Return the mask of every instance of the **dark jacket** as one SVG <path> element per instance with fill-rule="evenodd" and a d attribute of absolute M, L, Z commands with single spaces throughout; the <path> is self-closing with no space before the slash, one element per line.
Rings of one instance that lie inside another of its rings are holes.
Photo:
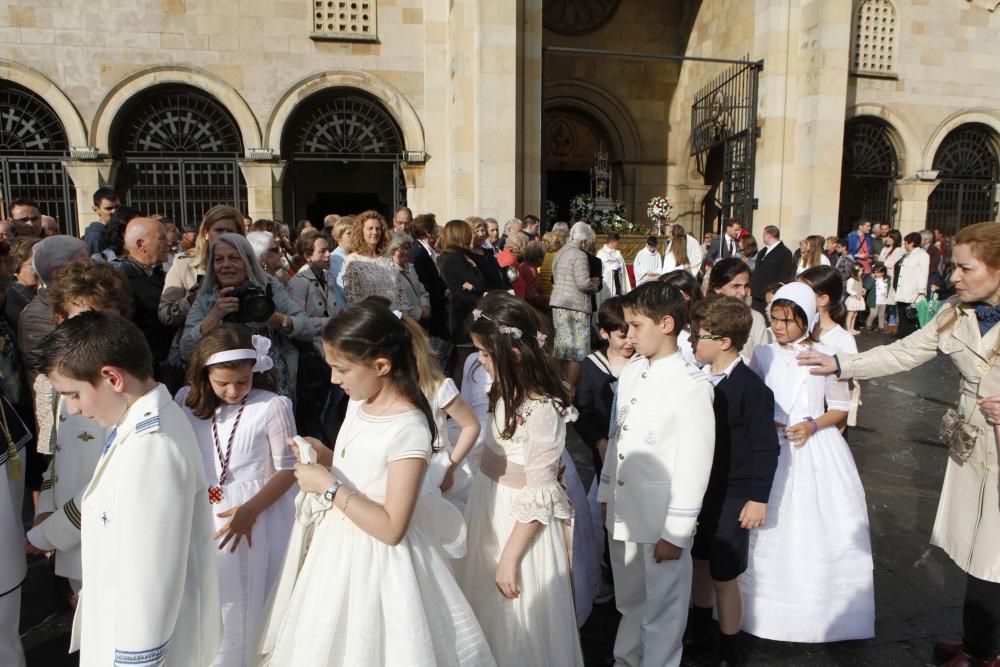
<path fill-rule="evenodd" d="M 575 426 L 576 431 L 585 444 L 593 448 L 599 440 L 608 438 L 611 419 L 611 411 L 617 379 L 611 372 L 605 352 L 594 352 L 583 360 L 576 384 L 574 403 L 579 413 Z"/>
<path fill-rule="evenodd" d="M 98 221 L 94 221 L 86 229 L 83 238 L 86 245 L 88 255 L 99 254 L 108 247 L 106 237 L 105 226 Z"/>
<path fill-rule="evenodd" d="M 754 270 L 751 277 L 751 291 L 754 303 L 754 307 L 763 313 L 764 295 L 767 287 L 772 284 L 778 282 L 786 283 L 794 280 L 797 266 L 791 252 L 781 241 L 769 252 L 766 247 L 761 250 L 757 256 Z"/>
<path fill-rule="evenodd" d="M 445 339 L 449 338 L 448 314 L 446 293 L 447 289 L 434 260 L 420 241 L 413 241 L 411 253 L 411 262 L 421 283 L 428 294 L 431 316 L 428 331 L 430 335 Z"/>
<path fill-rule="evenodd" d="M 726 498 L 768 503 L 779 454 L 779 444 L 774 423 L 774 398 L 771 390 L 744 362 L 738 361 L 730 375 L 716 386 L 714 405 L 716 428 L 716 445 L 710 479 L 703 506 L 718 506 Z"/>
<path fill-rule="evenodd" d="M 466 320 L 479 301 L 486 289 L 486 284 L 482 274 L 474 261 L 475 257 L 470 251 L 455 251 L 441 254 L 438 258 L 438 268 L 449 293 L 448 306 L 448 317 L 451 343 L 456 344 L 470 343 L 470 339 Z M 473 290 L 467 290 L 462 287 L 466 283 L 472 284 Z"/>
<path fill-rule="evenodd" d="M 160 364 L 166 360 L 174 337 L 178 327 L 164 324 L 159 320 L 158 311 L 161 295 L 163 291 L 165 276 L 161 265 L 156 265 L 152 272 L 148 272 L 144 267 L 129 257 L 121 262 L 120 268 L 125 276 L 133 298 L 133 313 L 132 320 L 143 333 L 151 350 L 155 378 L 160 381 Z"/>
<path fill-rule="evenodd" d="M 740 240 L 735 240 L 736 252 L 734 256 L 730 251 L 729 237 L 724 233 L 715 237 L 710 244 L 704 260 L 706 265 L 712 265 L 720 259 L 727 258 L 732 256 L 741 257 Z M 726 242 L 722 244 L 724 238 Z"/>
<path fill-rule="evenodd" d="M 52 320 L 52 311 L 48 300 L 46 288 L 40 287 L 34 298 L 24 309 L 19 318 L 17 331 L 18 347 L 29 386 L 33 385 L 35 377 L 39 374 L 40 354 L 40 344 L 43 338 L 55 329 L 55 325 Z"/>
<path fill-rule="evenodd" d="M 501 268 L 494 253 L 487 249 L 483 249 L 483 254 L 472 252 L 470 255 L 482 274 L 485 282 L 487 291 L 497 289 L 506 290 L 510 288 L 510 284 L 506 277 L 505 269 Z"/>
<path fill-rule="evenodd" d="M 14 282 L 8 291 L 6 301 L 4 305 L 4 315 L 11 332 L 17 331 L 18 321 L 22 312 L 35 296 L 34 292 L 19 283 Z"/>

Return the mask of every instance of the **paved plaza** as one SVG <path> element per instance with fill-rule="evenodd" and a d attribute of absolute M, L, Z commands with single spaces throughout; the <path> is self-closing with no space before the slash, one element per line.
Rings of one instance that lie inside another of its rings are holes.
<path fill-rule="evenodd" d="M 874 547 L 877 618 L 875 639 L 815 646 L 748 640 L 747 665 L 880 665 L 899 666 L 932 664 L 931 648 L 938 638 L 956 637 L 960 627 L 964 577 L 940 550 L 928 545 L 948 450 L 937 440 L 937 424 L 949 401 L 957 396 L 958 376 L 948 361 L 941 357 L 914 372 L 864 383 L 859 427 L 851 430 L 850 441 L 867 494 Z M 77 664 L 76 658 L 67 656 L 71 615 L 59 609 L 47 563 L 37 558 L 30 560 L 30 570 L 24 589 L 22 630 L 29 667 L 60 667 Z M 612 602 L 597 608 L 581 633 L 588 667 L 612 664 L 610 658 L 617 618 Z M 571 444 L 584 481 L 591 479 L 593 471 L 585 467 L 589 457 L 575 438 Z M 862 335 L 858 342 L 864 348 L 890 341 L 885 336 Z M 684 660 L 689 665 L 709 664 L 693 660 Z"/>

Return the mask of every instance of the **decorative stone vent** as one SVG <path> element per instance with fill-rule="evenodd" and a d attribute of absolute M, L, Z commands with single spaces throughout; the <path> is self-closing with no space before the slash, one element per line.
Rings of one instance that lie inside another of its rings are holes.
<path fill-rule="evenodd" d="M 864 0 L 857 8 L 855 15 L 852 51 L 852 73 L 881 76 L 895 76 L 896 41 L 898 22 L 895 6 L 888 0 Z"/>
<path fill-rule="evenodd" d="M 319 40 L 377 41 L 376 0 L 310 0 L 312 5 L 312 38 Z"/>

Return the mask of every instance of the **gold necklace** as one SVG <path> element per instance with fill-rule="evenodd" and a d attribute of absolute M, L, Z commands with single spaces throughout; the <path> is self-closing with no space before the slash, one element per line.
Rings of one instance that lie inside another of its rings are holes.
<path fill-rule="evenodd" d="M 341 458 L 345 458 L 347 453 L 347 448 L 357 437 L 365 432 L 363 425 L 362 424 L 362 429 L 357 433 L 352 434 L 340 448 L 340 452 Z M 386 408 L 381 411 L 378 415 L 371 415 L 376 418 L 382 418 L 389 409 L 393 407 L 399 398 L 399 394 L 397 392 L 393 399 Z M 362 405 L 358 410 L 360 413 L 363 409 Z M 360 419 L 356 414 L 354 419 Z"/>

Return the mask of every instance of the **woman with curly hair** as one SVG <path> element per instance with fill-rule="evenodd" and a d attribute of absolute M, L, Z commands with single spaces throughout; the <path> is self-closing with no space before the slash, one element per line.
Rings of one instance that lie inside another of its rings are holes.
<path fill-rule="evenodd" d="M 390 259 L 383 257 L 389 242 L 388 235 L 388 226 L 383 216 L 376 211 L 368 210 L 356 216 L 351 231 L 352 251 L 345 260 L 337 281 L 342 285 L 348 305 L 355 305 L 372 296 L 382 297 L 390 301 L 392 310 L 401 309 L 406 303 L 406 297 L 397 281 L 395 269 Z"/>

